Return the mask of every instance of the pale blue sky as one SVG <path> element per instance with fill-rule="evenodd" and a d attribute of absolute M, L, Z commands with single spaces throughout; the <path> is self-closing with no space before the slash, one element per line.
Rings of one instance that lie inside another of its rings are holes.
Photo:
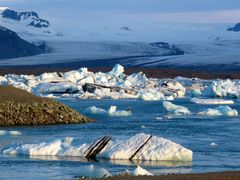
<path fill-rule="evenodd" d="M 187 22 L 204 23 L 231 23 L 240 21 L 240 0 L 0 0 L 0 6 L 7 6 L 11 8 L 23 11 L 24 10 L 33 10 L 38 12 L 42 15 L 56 21 L 67 20 L 71 19 L 73 21 L 79 20 L 83 23 L 93 23 L 100 24 L 107 21 L 110 24 L 123 23 L 128 24 L 132 22 L 141 23 L 147 22 L 156 23 L 178 23 L 182 22 L 187 23 Z"/>

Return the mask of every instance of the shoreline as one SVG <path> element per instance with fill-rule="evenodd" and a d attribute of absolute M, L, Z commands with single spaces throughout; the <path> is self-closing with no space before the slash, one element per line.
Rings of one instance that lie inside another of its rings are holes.
<path fill-rule="evenodd" d="M 240 79 L 240 72 L 238 71 L 215 71 L 217 72 L 209 71 L 205 71 L 193 69 L 177 68 L 170 68 L 144 67 L 126 67 L 125 70 L 125 74 L 128 75 L 133 73 L 137 73 L 141 71 L 149 78 L 174 78 L 178 76 L 190 78 L 197 78 L 209 80 L 210 79 Z M 79 66 L 73 67 L 72 66 L 66 67 L 62 67 L 49 64 L 51 65 L 47 66 L 49 65 L 43 66 L 39 65 L 33 66 L 14 66 L 0 67 L 0 75 L 13 74 L 21 74 L 28 75 L 32 74 L 35 75 L 39 75 L 46 72 L 65 72 L 78 69 L 80 68 Z M 100 72 L 98 71 L 106 72 L 110 71 L 113 67 L 91 67 L 90 66 L 89 71 L 94 72 Z"/>
<path fill-rule="evenodd" d="M 240 178 L 240 172 L 239 170 L 237 171 L 232 171 L 214 172 L 201 173 L 183 174 L 170 174 L 155 176 L 121 176 L 121 175 L 104 178 L 100 178 L 106 180 L 239 180 Z"/>

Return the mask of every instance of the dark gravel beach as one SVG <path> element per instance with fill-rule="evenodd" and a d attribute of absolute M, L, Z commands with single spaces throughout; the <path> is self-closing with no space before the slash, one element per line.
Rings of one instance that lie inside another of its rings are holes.
<path fill-rule="evenodd" d="M 119 176 L 104 178 L 102 179 L 109 180 L 239 180 L 240 178 L 240 172 L 238 171 L 234 172 L 223 172 L 205 173 L 187 174 L 173 174 L 157 176 Z"/>

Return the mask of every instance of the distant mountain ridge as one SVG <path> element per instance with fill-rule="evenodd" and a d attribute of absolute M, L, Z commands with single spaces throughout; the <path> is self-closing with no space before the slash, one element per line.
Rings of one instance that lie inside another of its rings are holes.
<path fill-rule="evenodd" d="M 240 30 L 240 23 L 237 23 L 235 26 L 227 29 L 229 31 L 239 32 Z"/>
<path fill-rule="evenodd" d="M 33 11 L 28 11 L 20 12 L 7 8 L 0 8 L 0 21 L 1 25 L 16 32 L 27 32 L 35 34 L 51 34 L 51 25 L 49 21 L 42 18 L 41 19 L 37 12 Z"/>
<path fill-rule="evenodd" d="M 39 54 L 44 52 L 44 49 L 41 49 L 41 48 L 22 39 L 14 32 L 4 27 L 0 26 L 0 59 L 14 58 L 18 57 L 31 56 Z"/>

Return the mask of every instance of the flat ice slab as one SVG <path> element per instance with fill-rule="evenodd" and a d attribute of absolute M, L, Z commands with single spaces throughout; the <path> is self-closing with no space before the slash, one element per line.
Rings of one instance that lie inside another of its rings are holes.
<path fill-rule="evenodd" d="M 218 99 L 204 99 L 196 98 L 192 98 L 190 101 L 197 104 L 207 104 L 212 105 L 217 104 L 221 105 L 219 104 L 234 104 L 234 101 L 232 100 Z"/>
<path fill-rule="evenodd" d="M 238 116 L 238 114 L 237 110 L 230 108 L 232 107 L 226 106 L 219 106 L 215 108 L 209 108 L 204 111 L 198 113 L 198 115 L 207 116 Z"/>
<path fill-rule="evenodd" d="M 192 161 L 192 151 L 184 147 L 169 140 L 156 136 L 152 136 L 148 142 L 150 135 L 141 133 L 137 134 L 129 139 L 121 140 L 122 141 L 116 140 L 112 141 L 96 156 L 99 158 L 116 159 L 120 159 L 127 160 L 135 154 L 132 160 L 139 160 L 162 161 Z M 36 144 L 13 144 L 9 145 L 2 149 L 2 154 L 16 154 L 34 156 L 68 156 L 85 157 L 85 153 L 88 148 L 93 144 L 82 144 L 78 146 L 73 146 L 72 144 L 73 138 L 66 138 L 64 139 L 58 139 L 53 141 L 47 142 L 43 142 Z"/>

